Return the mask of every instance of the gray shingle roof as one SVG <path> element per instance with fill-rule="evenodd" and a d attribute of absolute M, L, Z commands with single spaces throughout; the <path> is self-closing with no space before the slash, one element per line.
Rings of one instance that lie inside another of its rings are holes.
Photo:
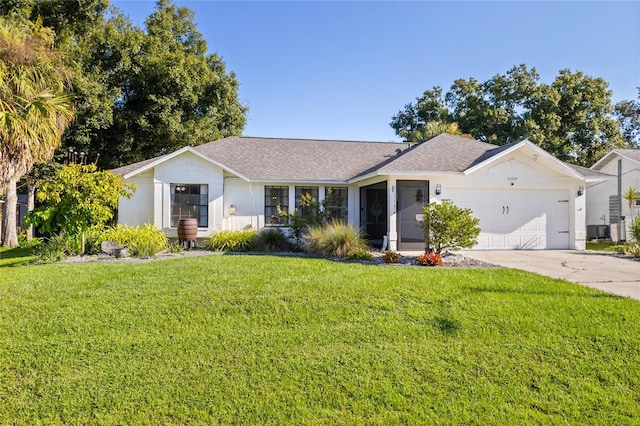
<path fill-rule="evenodd" d="M 640 149 L 616 149 L 612 151 L 628 157 L 636 161 L 640 162 Z"/>
<path fill-rule="evenodd" d="M 462 172 L 508 149 L 514 145 L 498 146 L 463 137 L 442 134 L 423 143 L 411 145 L 406 143 L 273 138 L 243 137 L 229 137 L 192 148 L 211 160 L 248 179 L 259 181 L 305 182 L 344 182 L 376 172 L 383 174 L 404 173 L 449 173 Z M 112 170 L 117 174 L 127 175 L 167 156 L 162 156 Z M 570 165 L 575 170 L 582 175 L 601 174 L 595 171 Z"/>
<path fill-rule="evenodd" d="M 588 168 L 568 163 L 564 163 L 568 166 L 574 170 L 578 173 L 579 173 L 586 177 L 595 177 L 608 178 L 612 176 L 612 175 L 604 173 Z"/>
<path fill-rule="evenodd" d="M 124 176 L 141 168 L 156 161 L 160 160 L 167 155 L 161 156 L 142 161 L 111 170 L 113 173 Z"/>
<path fill-rule="evenodd" d="M 407 143 L 397 143 L 319 140 L 265 138 L 244 137 L 230 137 L 195 147 L 194 149 L 234 171 L 252 180 L 291 181 L 346 181 L 366 170 L 377 166 L 407 148 Z"/>
<path fill-rule="evenodd" d="M 417 145 L 387 164 L 379 168 L 380 172 L 392 173 L 405 172 L 461 172 L 472 166 L 489 158 L 510 146 L 501 147 L 472 139 L 446 134 L 442 134 L 427 141 Z"/>

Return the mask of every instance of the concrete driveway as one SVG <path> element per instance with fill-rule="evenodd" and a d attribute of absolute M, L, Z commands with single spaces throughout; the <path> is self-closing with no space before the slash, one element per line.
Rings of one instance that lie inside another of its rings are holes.
<path fill-rule="evenodd" d="M 494 251 L 466 251 L 460 252 L 466 257 L 487 262 L 504 267 L 515 268 L 536 273 L 554 278 L 558 278 L 615 294 L 640 300 L 640 261 L 618 257 L 600 252 L 564 250 L 535 250 L 523 251 L 498 250 Z"/>

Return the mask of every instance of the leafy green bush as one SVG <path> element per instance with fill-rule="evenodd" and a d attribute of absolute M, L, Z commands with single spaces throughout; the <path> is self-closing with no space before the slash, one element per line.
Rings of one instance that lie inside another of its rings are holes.
<path fill-rule="evenodd" d="M 280 228 L 269 227 L 264 229 L 257 233 L 254 245 L 254 250 L 262 252 L 282 252 L 291 250 L 291 245 L 286 237 Z"/>
<path fill-rule="evenodd" d="M 160 251 L 168 248 L 168 240 L 163 231 L 150 224 L 134 227 L 119 225 L 117 227 L 105 229 L 102 234 L 101 241 L 114 241 L 120 245 L 128 248 L 131 255 L 135 257 L 153 257 Z"/>
<path fill-rule="evenodd" d="M 640 244 L 640 213 L 631 220 L 629 227 L 629 230 L 630 236 L 634 239 L 636 243 Z"/>
<path fill-rule="evenodd" d="M 373 261 L 373 255 L 365 248 L 356 248 L 348 252 L 347 258 L 353 260 Z"/>
<path fill-rule="evenodd" d="M 632 256 L 635 258 L 640 258 L 640 243 L 631 243 L 627 245 L 626 244 L 624 251 L 626 255 Z"/>
<path fill-rule="evenodd" d="M 37 256 L 38 262 L 46 263 L 59 261 L 64 259 L 68 256 L 75 256 L 81 254 L 81 237 L 78 235 L 74 235 L 63 233 L 61 233 L 46 240 L 35 249 L 34 254 Z"/>
<path fill-rule="evenodd" d="M 118 205 L 118 200 L 122 197 L 130 198 L 136 186 L 123 181 L 122 177 L 107 171 L 98 171 L 95 165 L 70 164 L 56 169 L 52 175 L 46 177 L 39 186 L 36 196 L 39 203 L 35 209 L 27 214 L 24 223 L 38 227 L 41 231 L 58 233 L 77 234 L 94 226 L 102 227 L 113 219 Z"/>
<path fill-rule="evenodd" d="M 177 242 L 173 242 L 169 243 L 168 249 L 170 253 L 182 253 L 184 250 L 184 248 L 182 244 L 179 243 L 181 242 L 175 241 Z"/>
<path fill-rule="evenodd" d="M 241 230 L 237 231 L 221 231 L 211 236 L 206 247 L 208 250 L 219 251 L 235 251 L 240 252 L 249 251 L 253 249 L 257 234 L 256 230 Z"/>
<path fill-rule="evenodd" d="M 449 201 L 439 203 L 430 203 L 423 208 L 423 214 L 424 220 L 420 224 L 425 235 L 425 245 L 427 249 L 434 249 L 437 253 L 464 248 L 470 248 L 477 244 L 477 238 L 480 234 L 479 219 L 472 217 L 472 210 L 465 208 L 461 208 Z"/>
<path fill-rule="evenodd" d="M 36 248 L 40 246 L 44 241 L 43 239 L 38 237 L 34 237 L 29 240 L 26 239 L 26 235 L 24 233 L 20 233 L 18 236 L 19 247 L 22 248 Z"/>
<path fill-rule="evenodd" d="M 91 255 L 100 254 L 101 250 L 100 244 L 102 243 L 103 239 L 103 233 L 106 229 L 99 227 L 93 227 L 85 232 L 85 253 Z"/>
<path fill-rule="evenodd" d="M 401 255 L 398 253 L 394 251 L 385 251 L 382 256 L 382 259 L 384 263 L 390 264 L 399 263 L 401 259 Z"/>
<path fill-rule="evenodd" d="M 311 227 L 304 234 L 304 243 L 303 247 L 307 252 L 324 256 L 333 256 L 343 258 L 348 256 L 350 252 L 361 249 L 367 250 L 367 245 L 359 229 L 342 221 L 328 221 L 319 226 Z"/>

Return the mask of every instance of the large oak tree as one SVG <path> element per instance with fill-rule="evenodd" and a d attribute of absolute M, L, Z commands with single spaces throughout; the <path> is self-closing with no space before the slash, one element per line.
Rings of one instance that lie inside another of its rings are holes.
<path fill-rule="evenodd" d="M 435 123 L 457 123 L 459 131 L 480 140 L 501 145 L 527 138 L 562 160 L 581 165 L 589 166 L 611 149 L 629 146 L 621 134 L 619 121 L 614 117 L 610 91 L 606 82 L 601 78 L 590 77 L 581 72 L 562 70 L 551 84 L 541 83 L 537 71 L 524 65 L 514 67 L 504 75 L 498 74 L 483 83 L 473 78 L 455 80 L 445 95 L 439 86 L 428 90 L 392 118 L 391 125 L 398 135 L 410 141 L 424 140 L 425 130 Z"/>
<path fill-rule="evenodd" d="M 155 12 L 146 20 L 144 29 L 136 27 L 115 8 L 110 8 L 107 0 L 9 0 L 0 4 L 0 14 L 19 16 L 33 21 L 39 17 L 57 31 L 56 44 L 69 53 L 68 67 L 74 70 L 74 96 L 76 108 L 76 119 L 63 136 L 62 158 L 66 157 L 66 150 L 83 151 L 92 158 L 100 154 L 99 167 L 112 168 L 169 152 L 187 145 L 197 145 L 230 135 L 240 135 L 245 125 L 247 108 L 238 99 L 239 82 L 233 72 L 227 72 L 221 56 L 208 53 L 208 45 L 195 25 L 193 12 L 185 7 L 177 7 L 168 0 L 158 0 Z"/>

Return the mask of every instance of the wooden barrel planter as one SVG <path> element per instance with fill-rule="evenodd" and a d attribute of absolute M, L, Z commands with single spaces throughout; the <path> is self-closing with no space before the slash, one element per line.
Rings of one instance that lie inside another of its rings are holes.
<path fill-rule="evenodd" d="M 185 248 L 191 248 L 196 246 L 197 232 L 198 228 L 198 224 L 197 219 L 193 218 L 187 219 L 180 219 L 178 223 L 177 234 L 178 232 L 178 239 L 180 243 Z"/>

